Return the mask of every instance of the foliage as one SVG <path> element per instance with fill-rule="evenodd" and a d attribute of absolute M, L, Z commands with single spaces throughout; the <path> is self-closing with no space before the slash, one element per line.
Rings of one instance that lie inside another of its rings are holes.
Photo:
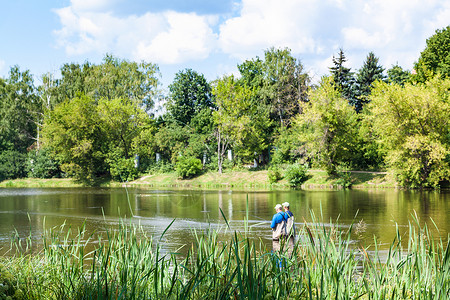
<path fill-rule="evenodd" d="M 60 165 L 63 172 L 86 184 L 93 184 L 96 178 L 107 171 L 107 165 L 105 160 L 108 149 L 108 142 L 100 124 L 98 112 L 95 100 L 87 96 L 81 95 L 81 96 L 57 105 L 47 118 L 43 130 L 43 138 L 46 145 Z"/>
<path fill-rule="evenodd" d="M 273 166 L 275 167 L 270 167 L 267 174 L 269 183 L 272 184 L 277 182 L 283 178 L 281 171 L 279 167 Z"/>
<path fill-rule="evenodd" d="M 289 165 L 285 171 L 284 177 L 285 177 L 291 187 L 299 187 L 308 179 L 307 172 L 307 167 L 303 165 L 297 163 L 295 164 Z"/>
<path fill-rule="evenodd" d="M 387 71 L 388 76 L 387 81 L 389 83 L 394 84 L 398 84 L 402 86 L 411 79 L 411 72 L 407 70 L 403 70 L 403 68 L 397 64 L 398 65 L 393 66 L 389 69 Z"/>
<path fill-rule="evenodd" d="M 122 157 L 118 155 L 110 154 L 107 160 L 110 170 L 111 177 L 115 180 L 122 182 L 132 181 L 137 178 L 138 174 L 138 170 L 135 166 L 135 160 L 132 158 L 128 158 Z"/>
<path fill-rule="evenodd" d="M 266 135 L 267 129 L 272 124 L 268 116 L 269 112 L 262 107 L 258 107 L 253 101 L 252 97 L 253 93 L 250 88 L 239 84 L 234 78 L 234 76 L 226 76 L 216 81 L 213 90 L 217 106 L 217 110 L 213 112 L 214 120 L 217 127 L 217 132 L 216 136 L 218 141 L 219 157 L 219 173 L 221 173 L 222 167 L 223 157 L 229 145 L 236 149 L 235 153 L 238 152 L 243 157 L 252 159 L 268 148 Z"/>
<path fill-rule="evenodd" d="M 351 163 L 354 152 L 357 147 L 357 118 L 356 113 L 341 96 L 340 92 L 335 89 L 332 78 L 322 78 L 319 88 L 310 93 L 310 102 L 304 108 L 303 114 L 297 116 L 294 125 L 295 131 L 297 132 L 296 137 L 301 143 L 304 143 L 305 151 L 310 159 L 320 167 L 324 167 L 329 174 L 334 174 L 338 165 L 342 163 Z"/>
<path fill-rule="evenodd" d="M 345 167 L 346 168 L 341 168 L 341 169 L 337 171 L 337 177 L 336 184 L 341 187 L 345 189 L 351 188 L 352 184 L 353 184 L 352 179 L 352 177 L 350 171 Z"/>
<path fill-rule="evenodd" d="M 166 106 L 170 118 L 177 121 L 183 126 L 188 125 L 191 121 L 191 119 L 205 109 L 211 109 L 213 105 L 211 97 L 211 88 L 204 76 L 191 69 L 187 69 L 177 73 L 173 82 L 169 86 L 170 93 L 169 100 Z"/>
<path fill-rule="evenodd" d="M 37 129 L 41 118 L 42 108 L 34 86 L 33 78 L 28 70 L 22 72 L 17 65 L 10 69 L 9 76 L 6 80 L 0 79 L 0 151 L 5 150 L 14 150 L 25 153 L 27 148 L 31 146 L 36 141 Z"/>
<path fill-rule="evenodd" d="M 447 159 L 450 149 L 450 127 L 449 123 L 450 107 L 449 99 L 450 79 L 442 80 L 435 78 L 423 85 L 405 84 L 404 88 L 397 85 L 390 85 L 380 82 L 376 83 L 371 98 L 370 113 L 367 117 L 378 137 L 379 141 L 387 155 L 386 159 L 390 167 L 399 174 L 401 183 L 412 187 L 425 186 L 436 186 L 442 180 L 449 178 L 450 166 Z"/>
<path fill-rule="evenodd" d="M 292 117 L 301 112 L 301 102 L 308 102 L 308 92 L 310 79 L 303 66 L 300 61 L 294 58 L 288 48 L 280 49 L 271 48 L 265 51 L 264 60 L 262 66 L 262 70 L 264 77 L 263 84 L 259 92 L 260 95 L 264 101 L 270 108 L 270 117 L 273 122 L 279 126 L 289 126 Z M 259 77 L 255 74 L 253 82 L 257 88 L 259 85 Z M 255 88 L 255 86 L 250 85 L 251 88 Z"/>
<path fill-rule="evenodd" d="M 29 151 L 26 163 L 26 168 L 27 176 L 33 178 L 47 178 L 60 177 L 60 171 L 58 163 L 51 157 L 50 151 L 46 148 L 42 148 L 38 150 Z"/>
<path fill-rule="evenodd" d="M 353 74 L 350 68 L 345 67 L 344 64 L 347 60 L 344 53 L 342 49 L 339 49 L 338 57 L 333 56 L 332 63 L 333 61 L 333 66 L 329 68 L 332 76 L 335 87 L 341 92 L 342 96 L 350 102 L 354 99 L 354 87 L 353 89 L 354 81 Z"/>
<path fill-rule="evenodd" d="M 120 98 L 143 104 L 147 110 L 153 107 L 153 99 L 158 93 L 157 89 L 159 82 L 159 70 L 156 64 L 142 62 L 138 63 L 125 60 L 121 60 L 110 55 L 106 55 L 101 64 L 97 65 L 86 62 L 82 65 L 73 63 L 69 64 L 64 64 L 61 68 L 61 79 L 54 79 L 52 74 L 46 74 L 44 77 L 44 84 L 40 90 L 41 97 L 46 99 L 51 108 L 64 101 L 73 99 L 80 94 L 84 94 L 96 100 L 104 98 L 109 100 Z"/>
<path fill-rule="evenodd" d="M 7 269 L 3 264 L 0 264 L 0 300 L 16 300 L 25 299 L 22 288 L 17 281 L 18 281 Z"/>
<path fill-rule="evenodd" d="M 182 156 L 177 159 L 177 160 L 175 168 L 178 175 L 180 177 L 184 179 L 193 177 L 201 173 L 202 169 L 202 163 L 200 159 L 193 157 L 188 157 Z"/>
<path fill-rule="evenodd" d="M 370 52 L 366 58 L 362 67 L 356 74 L 354 98 L 349 101 L 355 108 L 356 112 L 361 112 L 363 106 L 369 102 L 368 96 L 371 91 L 373 83 L 378 80 L 384 80 L 385 78 L 384 71 L 383 67 L 378 64 L 379 59 L 375 56 L 373 52 Z"/>
<path fill-rule="evenodd" d="M 426 40 L 426 48 L 422 51 L 418 60 L 414 67 L 416 74 L 413 78 L 421 83 L 432 78 L 437 75 L 441 76 L 441 78 L 450 78 L 450 25 L 442 29 L 437 29 L 434 35 Z"/>
<path fill-rule="evenodd" d="M 0 151 L 0 182 L 6 179 L 10 179 L 21 178 L 26 176 L 25 168 L 26 160 L 26 155 L 18 151 L 10 150 Z"/>

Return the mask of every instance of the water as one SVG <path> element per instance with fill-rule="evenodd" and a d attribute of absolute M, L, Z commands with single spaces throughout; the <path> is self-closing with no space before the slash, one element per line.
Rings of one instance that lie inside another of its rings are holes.
<path fill-rule="evenodd" d="M 289 202 L 295 217 L 296 225 L 301 226 L 306 222 L 312 222 L 311 211 L 326 227 L 331 223 L 339 223 L 342 228 L 348 227 L 352 222 L 359 223 L 359 235 L 354 237 L 365 245 L 372 244 L 374 235 L 387 248 L 394 238 L 397 223 L 402 234 L 406 235 L 409 222 L 414 222 L 412 215 L 417 215 L 421 225 L 425 224 L 434 229 L 433 221 L 440 232 L 433 230 L 436 240 L 440 235 L 446 242 L 450 228 L 450 191 L 400 191 L 392 189 L 380 190 L 316 191 L 271 191 L 257 192 L 253 191 L 158 189 L 91 188 L 35 189 L 2 188 L 0 194 L 0 254 L 9 248 L 11 236 L 17 231 L 21 238 L 31 235 L 32 240 L 38 244 L 44 230 L 65 223 L 75 229 L 85 224 L 88 231 L 102 233 L 107 228 L 117 226 L 121 221 L 141 224 L 147 233 L 159 239 L 171 221 L 176 220 L 163 236 L 162 242 L 166 250 L 174 251 L 185 245 L 189 245 L 193 242 L 192 229 L 225 227 L 225 218 L 229 223 L 232 231 L 237 230 L 243 232 L 247 215 L 250 228 L 250 236 L 255 239 L 260 239 L 270 247 L 272 243 L 271 238 L 270 221 L 274 213 L 274 206 L 278 203 Z M 225 234 L 222 238 L 227 239 L 229 235 Z"/>

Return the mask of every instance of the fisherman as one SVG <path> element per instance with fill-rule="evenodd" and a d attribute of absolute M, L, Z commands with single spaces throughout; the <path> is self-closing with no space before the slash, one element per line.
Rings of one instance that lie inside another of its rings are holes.
<path fill-rule="evenodd" d="M 283 211 L 282 210 L 282 205 L 278 204 L 274 207 L 276 212 L 273 216 L 272 220 L 271 227 L 273 231 L 273 251 L 275 252 L 280 250 L 280 239 L 283 239 L 284 236 L 285 238 L 287 234 L 286 227 L 286 223 L 287 217 Z"/>
<path fill-rule="evenodd" d="M 288 251 L 289 255 L 291 255 L 294 247 L 295 231 L 294 216 L 292 212 L 290 210 L 290 205 L 288 202 L 284 202 L 282 205 L 284 209 L 285 213 L 286 218 L 287 216 L 286 227 L 286 232 L 289 238 L 289 246 Z"/>

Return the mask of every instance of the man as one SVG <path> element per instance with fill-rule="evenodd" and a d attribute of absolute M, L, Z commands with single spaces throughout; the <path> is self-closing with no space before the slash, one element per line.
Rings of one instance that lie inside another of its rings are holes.
<path fill-rule="evenodd" d="M 287 217 L 286 226 L 286 232 L 289 237 L 289 249 L 288 247 L 289 256 L 292 252 L 294 247 L 295 231 L 294 216 L 292 212 L 290 210 L 290 205 L 288 202 L 284 202 L 282 205 L 285 211 L 285 216 Z"/>
<path fill-rule="evenodd" d="M 280 239 L 281 239 L 286 236 L 287 232 L 286 231 L 286 221 L 287 217 L 283 211 L 282 212 L 282 207 L 279 203 L 275 207 L 276 212 L 273 216 L 272 220 L 271 227 L 273 231 L 273 250 L 275 251 L 279 251 L 280 249 Z"/>

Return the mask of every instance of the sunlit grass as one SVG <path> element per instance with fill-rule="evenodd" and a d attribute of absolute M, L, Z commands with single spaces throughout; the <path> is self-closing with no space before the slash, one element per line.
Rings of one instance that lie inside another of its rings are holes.
<path fill-rule="evenodd" d="M 89 235 L 83 226 L 74 232 L 63 225 L 46 231 L 42 237 L 43 246 L 39 253 L 28 254 L 30 239 L 19 244 L 20 238 L 13 239 L 13 250 L 17 251 L 14 256 L 1 258 L 2 265 L 13 275 L 16 288 L 21 290 L 25 299 L 359 299 L 447 299 L 450 295 L 450 254 L 448 239 L 436 242 L 427 226 L 421 227 L 415 218 L 410 225 L 406 244 L 398 231 L 387 252 L 382 254 L 378 250 L 379 244 L 375 238 L 371 245 L 359 245 L 351 238 L 353 227 L 319 222 L 311 212 L 311 220 L 298 229 L 299 237 L 291 256 L 286 252 L 274 253 L 260 241 L 251 240 L 248 236 L 249 225 L 244 232 L 228 232 L 227 219 L 220 229 L 192 230 L 193 242 L 183 254 L 163 251 L 161 240 L 170 227 L 159 237 L 149 237 L 143 228 L 137 225 L 123 223 L 116 229 L 110 229 L 102 236 Z"/>

